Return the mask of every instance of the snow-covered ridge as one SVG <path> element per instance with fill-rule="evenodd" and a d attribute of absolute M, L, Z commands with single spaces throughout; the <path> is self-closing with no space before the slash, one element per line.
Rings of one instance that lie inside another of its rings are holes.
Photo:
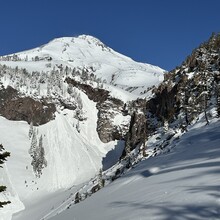
<path fill-rule="evenodd" d="M 93 68 L 93 74 L 110 84 L 127 92 L 139 95 L 147 91 L 151 87 L 159 84 L 163 79 L 164 70 L 156 66 L 148 64 L 135 62 L 132 59 L 117 52 L 103 44 L 99 39 L 86 35 L 81 35 L 77 37 L 67 37 L 57 38 L 42 46 L 30 50 L 1 57 L 0 60 L 0 64 L 12 67 L 24 68 L 30 72 L 35 71 L 51 72 L 55 67 L 56 69 L 60 66 L 72 68 Z"/>

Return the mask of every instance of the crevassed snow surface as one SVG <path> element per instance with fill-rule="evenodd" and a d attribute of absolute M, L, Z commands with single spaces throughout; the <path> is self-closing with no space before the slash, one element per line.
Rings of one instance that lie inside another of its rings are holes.
<path fill-rule="evenodd" d="M 52 218 L 52 220 L 104 220 L 113 220 L 118 219 L 122 220 L 135 219 L 150 220 L 154 219 L 159 220 L 168 220 L 172 219 L 176 220 L 195 219 L 220 219 L 220 146 L 220 123 L 216 122 L 211 125 L 202 127 L 198 124 L 182 137 L 180 142 L 168 154 L 148 159 L 142 162 L 128 173 L 82 202 Z"/>

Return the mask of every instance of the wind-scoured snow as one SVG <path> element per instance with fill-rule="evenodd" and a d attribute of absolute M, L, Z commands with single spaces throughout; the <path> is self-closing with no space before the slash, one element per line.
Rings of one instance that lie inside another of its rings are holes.
<path fill-rule="evenodd" d="M 145 160 L 132 169 L 126 174 L 84 201 L 74 206 L 51 219 L 56 220 L 88 220 L 103 220 L 101 219 L 112 220 L 116 219 L 125 220 L 134 219 L 151 220 L 155 219 L 160 220 L 168 220 L 173 219 L 177 220 L 194 219 L 220 219 L 220 190 L 219 186 L 220 178 L 220 173 L 219 169 L 220 161 L 220 122 L 215 122 L 205 127 L 203 123 L 197 123 L 196 126 L 192 127 L 189 132 L 182 136 L 180 141 L 169 153 Z"/>

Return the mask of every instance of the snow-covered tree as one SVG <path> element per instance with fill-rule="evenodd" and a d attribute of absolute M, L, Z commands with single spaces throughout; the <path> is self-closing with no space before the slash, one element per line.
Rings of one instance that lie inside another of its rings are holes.
<path fill-rule="evenodd" d="M 81 199 L 81 195 L 78 191 L 75 196 L 75 201 L 74 199 L 75 203 L 76 204 L 80 202 L 82 198 Z"/>
<path fill-rule="evenodd" d="M 29 151 L 29 153 L 31 156 L 33 158 L 37 148 L 37 140 L 36 129 L 33 129 L 32 137 L 31 144 Z"/>
<path fill-rule="evenodd" d="M 220 86 L 216 81 L 215 86 L 215 92 L 216 102 L 216 106 L 217 118 L 219 118 L 220 116 Z"/>
<path fill-rule="evenodd" d="M 1 166 L 6 160 L 6 158 L 10 156 L 10 153 L 3 150 L 5 149 L 3 148 L 2 144 L 0 144 L 0 168 L 2 168 L 2 166 Z M 0 201 L 0 208 L 1 208 L 5 205 L 10 203 L 10 201 Z M 5 191 L 7 187 L 5 186 L 0 186 L 0 193 Z"/>
<path fill-rule="evenodd" d="M 43 145 L 43 139 L 42 134 L 39 139 L 39 144 L 34 152 L 33 157 L 33 159 L 31 164 L 33 167 L 33 169 L 37 177 L 41 177 L 40 176 L 42 173 L 42 169 L 47 166 L 47 162 L 45 158 L 45 153 Z"/>
<path fill-rule="evenodd" d="M 169 129 L 169 125 L 168 120 L 165 119 L 164 122 L 164 127 L 163 125 L 164 133 L 166 133 Z"/>
<path fill-rule="evenodd" d="M 77 121 L 76 128 L 78 132 L 79 134 L 80 132 L 80 127 L 79 118 Z"/>
<path fill-rule="evenodd" d="M 28 134 L 30 140 L 33 134 L 34 129 L 33 126 L 33 122 L 31 122 L 29 128 L 29 133 Z"/>
<path fill-rule="evenodd" d="M 76 97 L 76 99 L 78 106 L 78 107 L 81 111 L 83 107 L 82 99 L 80 93 L 78 93 Z"/>
<path fill-rule="evenodd" d="M 130 147 L 130 139 L 131 139 L 130 135 L 131 137 L 130 132 L 129 133 L 128 131 L 126 140 L 125 145 L 125 151 L 126 157 L 129 157 L 131 149 L 130 151 L 130 149 L 131 145 Z"/>
<path fill-rule="evenodd" d="M 102 169 L 99 170 L 98 179 L 98 184 L 100 188 L 103 188 L 105 183 L 104 184 L 104 180 L 102 174 Z"/>

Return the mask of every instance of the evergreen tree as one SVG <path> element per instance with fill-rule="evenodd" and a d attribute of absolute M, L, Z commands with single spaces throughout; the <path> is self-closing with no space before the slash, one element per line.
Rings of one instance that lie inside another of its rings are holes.
<path fill-rule="evenodd" d="M 126 140 L 125 145 L 125 149 L 126 157 L 129 157 L 130 153 L 131 149 L 130 151 L 130 135 L 131 137 L 130 132 L 129 133 L 128 131 Z"/>
<path fill-rule="evenodd" d="M 216 104 L 217 118 L 219 118 L 220 116 L 220 86 L 217 82 L 215 85 L 216 91 L 215 90 L 216 95 L 215 93 L 216 97 Z"/>
<path fill-rule="evenodd" d="M 80 132 L 80 127 L 79 118 L 77 121 L 76 128 L 78 132 L 79 134 Z"/>
<path fill-rule="evenodd" d="M 33 169 L 37 177 L 41 177 L 40 176 L 42 173 L 42 169 L 47 166 L 47 162 L 45 158 L 45 153 L 43 145 L 43 139 L 41 134 L 39 141 L 39 145 L 35 148 L 35 150 L 33 154 L 33 159 L 31 164 L 33 167 Z"/>
<path fill-rule="evenodd" d="M 6 161 L 6 158 L 10 156 L 10 153 L 9 152 L 5 152 L 3 146 L 2 145 L 1 143 L 0 146 L 0 168 L 2 168 L 2 164 Z M 0 208 L 1 208 L 5 205 L 10 203 L 10 201 L 5 201 L 1 202 L 0 200 Z M 7 187 L 5 186 L 0 186 L 0 193 L 5 191 Z M 3 150 L 4 152 L 2 152 Z"/>
<path fill-rule="evenodd" d="M 98 182 L 99 188 L 103 188 L 104 186 L 104 180 L 102 176 L 102 169 L 99 170 L 98 178 Z"/>
<path fill-rule="evenodd" d="M 81 200 L 81 195 L 78 191 L 75 196 L 75 204 L 79 203 Z"/>
<path fill-rule="evenodd" d="M 76 96 L 76 100 L 78 105 L 78 107 L 81 111 L 83 107 L 82 99 L 80 93 Z"/>
<path fill-rule="evenodd" d="M 33 134 L 33 122 L 31 122 L 30 125 L 29 130 L 29 134 L 28 135 L 30 140 Z"/>
<path fill-rule="evenodd" d="M 147 134 L 147 123 L 146 116 L 144 122 L 143 127 L 142 138 L 143 146 L 141 150 L 142 150 L 142 156 L 145 157 L 146 157 L 146 150 L 147 146 L 146 148 Z M 145 115 L 146 110 L 147 109 L 143 108 L 143 114 Z"/>
<path fill-rule="evenodd" d="M 209 95 L 210 97 L 210 89 L 211 85 L 207 76 L 207 71 L 206 73 L 205 71 L 201 73 L 202 81 L 201 83 L 202 91 L 201 95 L 200 95 L 202 99 L 201 102 L 202 108 L 204 112 L 205 118 L 208 125 L 209 123 L 208 116 L 207 114 L 208 102 L 210 98 Z"/>
<path fill-rule="evenodd" d="M 37 130 L 33 129 L 32 137 L 31 144 L 29 151 L 29 153 L 31 156 L 33 158 L 36 151 L 37 145 L 37 138 L 36 131 Z"/>

